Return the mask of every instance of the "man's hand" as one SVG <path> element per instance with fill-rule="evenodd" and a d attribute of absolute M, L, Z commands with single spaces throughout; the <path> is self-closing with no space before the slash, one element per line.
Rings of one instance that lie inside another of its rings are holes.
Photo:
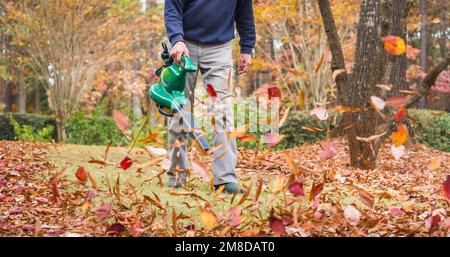
<path fill-rule="evenodd" d="M 174 62 L 180 63 L 183 55 L 188 56 L 189 56 L 189 51 L 186 45 L 183 41 L 178 41 L 173 46 L 170 53 L 171 57 L 176 61 Z"/>
<path fill-rule="evenodd" d="M 248 71 L 249 68 L 252 63 L 252 58 L 251 54 L 241 53 L 240 57 L 239 66 L 239 75 L 244 74 Z"/>

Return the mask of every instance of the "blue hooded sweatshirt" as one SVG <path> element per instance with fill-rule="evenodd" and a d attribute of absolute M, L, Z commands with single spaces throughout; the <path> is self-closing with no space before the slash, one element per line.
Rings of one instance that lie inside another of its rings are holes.
<path fill-rule="evenodd" d="M 179 41 L 185 40 L 208 44 L 223 43 L 227 42 L 235 37 L 235 24 L 240 37 L 241 53 L 251 53 L 255 45 L 256 39 L 252 0 L 165 0 L 165 23 L 167 34 L 172 45 Z"/>

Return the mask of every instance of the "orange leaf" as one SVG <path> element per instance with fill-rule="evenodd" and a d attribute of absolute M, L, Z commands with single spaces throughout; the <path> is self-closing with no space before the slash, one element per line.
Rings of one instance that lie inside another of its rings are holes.
<path fill-rule="evenodd" d="M 201 210 L 200 214 L 200 218 L 201 222 L 205 228 L 209 230 L 213 229 L 215 225 L 217 222 L 217 217 L 215 213 L 211 211 L 207 210 Z"/>
<path fill-rule="evenodd" d="M 362 108 L 359 108 L 351 107 L 339 105 L 335 107 L 335 110 L 342 113 L 349 112 L 355 113 L 356 112 L 362 112 L 366 110 Z"/>
<path fill-rule="evenodd" d="M 384 42 L 384 46 L 386 51 L 390 54 L 398 56 L 404 54 L 406 51 L 406 46 L 405 42 L 401 37 L 393 36 L 387 36 L 383 38 Z"/>
<path fill-rule="evenodd" d="M 406 126 L 402 124 L 398 124 L 397 127 L 397 131 L 393 132 L 391 136 L 391 138 L 393 141 L 396 147 L 398 147 L 402 145 L 407 141 L 409 137 L 409 133 L 407 128 Z"/>

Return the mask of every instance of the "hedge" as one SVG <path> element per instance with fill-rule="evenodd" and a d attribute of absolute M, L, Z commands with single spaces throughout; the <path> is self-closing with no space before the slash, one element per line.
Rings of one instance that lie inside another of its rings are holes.
<path fill-rule="evenodd" d="M 4 114 L 0 114 L 0 140 L 16 140 L 17 136 L 13 125 L 10 121 L 14 120 L 20 125 L 26 125 L 30 126 L 35 132 L 42 129 L 49 125 L 53 126 L 54 128 L 51 138 L 57 140 L 56 121 L 55 117 L 51 116 L 38 115 L 34 114 L 7 113 L 2 113 Z"/>
<path fill-rule="evenodd" d="M 430 110 L 416 109 L 409 109 L 408 112 L 411 117 L 417 122 L 414 129 L 415 133 L 415 137 L 419 142 L 439 150 L 447 152 L 450 152 L 450 114 L 445 112 L 438 112 Z M 326 135 L 325 132 L 313 132 L 303 129 L 303 127 L 314 127 L 323 129 L 326 128 L 326 123 L 317 120 L 313 118 L 306 112 L 292 112 L 281 129 L 281 133 L 286 136 L 281 143 L 282 143 L 284 147 L 291 147 L 300 146 L 306 143 L 323 139 Z"/>

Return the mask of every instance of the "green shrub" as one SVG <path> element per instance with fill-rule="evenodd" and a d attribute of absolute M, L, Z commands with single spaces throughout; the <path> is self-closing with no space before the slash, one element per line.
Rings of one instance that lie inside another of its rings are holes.
<path fill-rule="evenodd" d="M 11 120 L 11 124 L 13 125 L 16 137 L 15 139 L 26 141 L 35 142 L 35 141 L 46 142 L 50 142 L 52 138 L 52 134 L 55 128 L 51 125 L 47 125 L 47 126 L 43 128 L 38 130 L 34 130 L 31 125 L 20 125 L 17 121 L 13 120 Z"/>
<path fill-rule="evenodd" d="M 65 127 L 67 136 L 66 143 L 90 145 L 107 145 L 111 140 L 114 144 L 121 145 L 126 145 L 127 143 L 126 139 L 120 131 L 111 117 L 104 116 L 100 110 L 96 110 L 93 114 L 89 115 L 82 113 L 77 113 L 66 122 Z"/>
<path fill-rule="evenodd" d="M 415 129 L 415 136 L 418 141 L 429 146 L 442 151 L 450 152 L 450 113 L 444 113 L 437 115 L 432 112 L 433 111 L 427 110 L 412 109 L 408 111 L 411 117 L 416 120 L 418 124 Z"/>
<path fill-rule="evenodd" d="M 20 127 L 27 126 L 29 127 L 28 130 L 31 134 L 35 134 L 40 131 L 45 134 L 44 130 L 50 133 L 46 136 L 49 140 L 53 139 L 57 140 L 57 133 L 56 129 L 54 129 L 50 130 L 50 126 L 56 128 L 56 119 L 51 116 L 47 116 L 32 114 L 7 113 L 5 114 L 0 114 L 0 140 L 13 140 L 20 139 L 16 133 L 14 125 L 13 126 L 12 121 L 16 121 Z M 29 131 L 35 131 L 32 133 Z M 40 136 L 44 136 L 42 133 Z"/>

